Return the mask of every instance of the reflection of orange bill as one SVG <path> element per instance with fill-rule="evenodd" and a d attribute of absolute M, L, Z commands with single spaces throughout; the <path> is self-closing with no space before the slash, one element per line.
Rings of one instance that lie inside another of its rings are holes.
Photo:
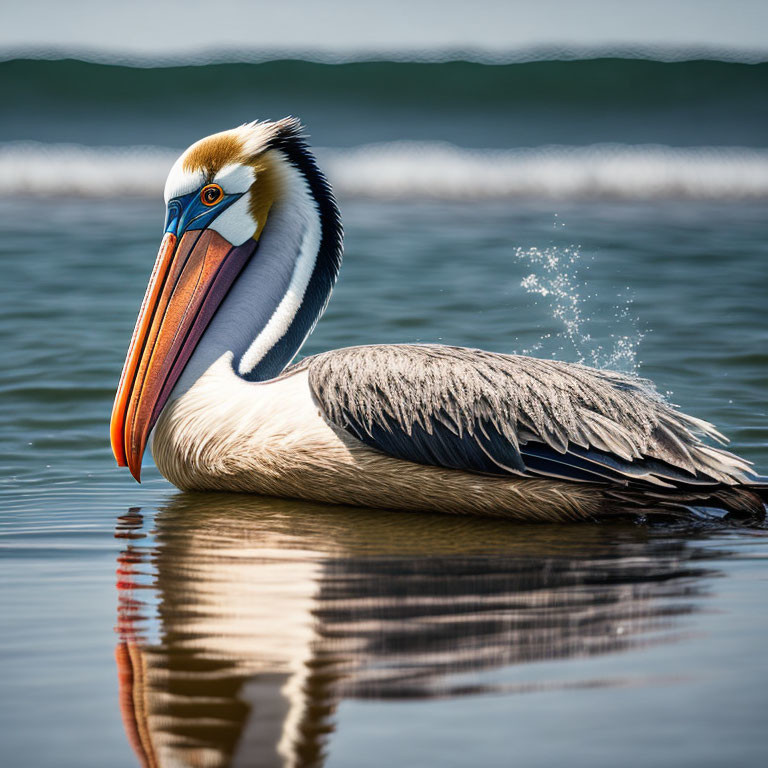
<path fill-rule="evenodd" d="M 127 737 L 143 768 L 154 768 L 159 765 L 154 753 L 150 736 L 147 730 L 147 720 L 143 698 L 144 684 L 141 651 L 136 643 L 124 641 L 117 645 L 115 652 L 118 673 L 119 703 L 123 723 Z"/>
<path fill-rule="evenodd" d="M 128 466 L 135 479 L 140 480 L 141 462 L 149 435 L 202 334 L 234 281 L 255 250 L 256 240 L 249 240 L 243 246 L 234 247 L 214 230 L 186 231 L 179 240 L 170 232 L 164 236 L 134 330 L 114 403 L 110 431 L 112 449 L 119 466 Z"/>

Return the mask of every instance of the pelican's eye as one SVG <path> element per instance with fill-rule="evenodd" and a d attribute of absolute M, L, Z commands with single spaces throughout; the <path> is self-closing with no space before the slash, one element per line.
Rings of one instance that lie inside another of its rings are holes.
<path fill-rule="evenodd" d="M 202 188 L 200 195 L 201 202 L 206 206 L 215 206 L 224 197 L 224 193 L 221 187 L 217 184 L 209 184 Z"/>

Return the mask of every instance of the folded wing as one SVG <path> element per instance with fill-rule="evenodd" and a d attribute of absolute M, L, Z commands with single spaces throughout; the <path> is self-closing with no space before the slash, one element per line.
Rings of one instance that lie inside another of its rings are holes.
<path fill-rule="evenodd" d="M 711 424 L 686 415 L 664 401 L 648 380 L 573 364 L 441 345 L 376 345 L 342 349 L 307 358 L 299 367 L 308 369 L 310 386 L 328 421 L 369 446 L 392 456 L 418 463 L 498 475 L 543 476 L 576 481 L 624 485 L 639 483 L 662 487 L 732 485 L 750 481 L 754 476 L 747 461 L 704 442 L 703 437 L 724 443 L 725 439 Z"/>

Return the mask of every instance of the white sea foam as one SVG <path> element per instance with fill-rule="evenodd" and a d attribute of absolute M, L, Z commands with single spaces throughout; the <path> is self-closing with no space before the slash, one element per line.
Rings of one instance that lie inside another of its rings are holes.
<path fill-rule="evenodd" d="M 154 147 L 100 148 L 68 144 L 9 143 L 0 146 L 0 195 L 10 196 L 23 195 L 51 195 L 64 193 L 85 196 L 112 197 L 122 195 L 153 195 L 161 198 L 166 177 L 179 152 Z"/>
<path fill-rule="evenodd" d="M 671 198 L 708 200 L 739 200 L 768 198 L 768 150 L 730 147 L 675 148 L 653 145 L 596 145 L 585 147 L 558 146 L 508 150 L 471 150 L 440 143 L 397 142 L 346 149 L 319 149 L 317 155 L 339 195 L 391 199 L 426 198 L 459 200 L 505 198 L 581 199 L 586 198 L 638 200 Z M 12 143 L 0 146 L 0 196 L 70 194 L 88 196 L 148 195 L 161 197 L 165 178 L 179 151 L 155 147 L 102 148 L 60 144 Z"/>
<path fill-rule="evenodd" d="M 658 146 L 597 145 L 586 147 L 546 147 L 516 150 L 468 150 L 437 143 L 423 144 L 399 143 L 328 152 L 328 168 L 339 189 L 346 193 L 379 197 L 434 197 L 451 199 L 516 197 L 570 199 L 586 198 L 649 199 L 668 197 L 700 199 L 736 199 L 768 197 L 768 151 L 737 148 L 704 148 L 680 149 Z"/>

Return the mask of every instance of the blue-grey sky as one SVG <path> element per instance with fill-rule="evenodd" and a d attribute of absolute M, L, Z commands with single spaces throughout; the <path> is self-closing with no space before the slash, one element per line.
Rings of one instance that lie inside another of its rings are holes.
<path fill-rule="evenodd" d="M 27 0 L 4 5 L 0 30 L 0 48 L 85 48 L 106 52 L 161 56 L 228 48 L 310 49 L 340 53 L 370 50 L 469 48 L 504 51 L 540 45 L 587 46 L 639 45 L 652 46 L 708 46 L 768 51 L 768 0 L 520 0 L 322 0 L 134 0 L 118 3 L 101 0 Z"/>

